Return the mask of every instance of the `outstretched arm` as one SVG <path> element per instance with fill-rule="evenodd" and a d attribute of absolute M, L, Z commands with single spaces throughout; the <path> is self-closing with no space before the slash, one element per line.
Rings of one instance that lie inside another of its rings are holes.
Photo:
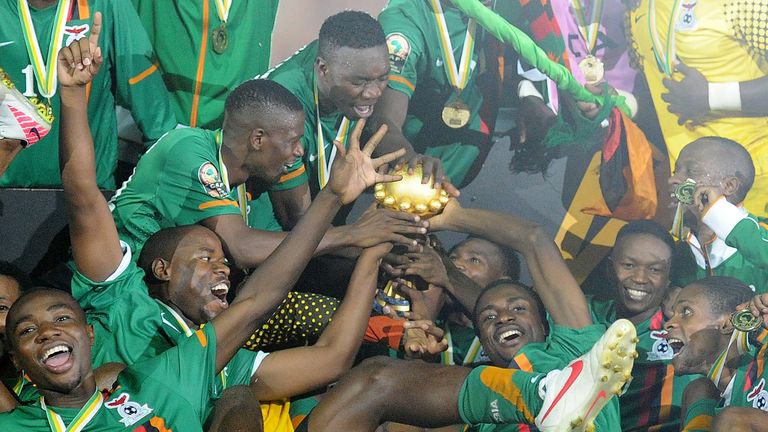
<path fill-rule="evenodd" d="M 324 331 L 315 345 L 278 351 L 270 354 L 263 362 L 254 378 L 258 380 L 251 386 L 259 400 L 272 400 L 285 398 L 308 392 L 324 385 L 331 383 L 350 368 L 361 343 L 369 318 L 373 298 L 375 293 L 379 262 L 382 256 L 391 249 L 391 244 L 385 243 L 372 248 L 364 249 L 358 260 L 345 296 L 332 321 Z"/>
<path fill-rule="evenodd" d="M 91 280 L 103 281 L 117 268 L 123 257 L 116 228 L 105 199 L 97 185 L 93 141 L 88 124 L 87 101 L 85 86 L 96 75 L 103 60 L 98 43 L 102 22 L 101 13 L 96 12 L 90 36 L 74 42 L 60 51 L 58 57 L 58 75 L 61 99 L 61 134 L 59 154 L 61 175 L 67 206 L 73 257 L 78 271 Z"/>
<path fill-rule="evenodd" d="M 477 209 L 467 209 L 460 207 L 454 199 L 446 207 L 443 213 L 430 220 L 433 231 L 443 229 L 468 233 L 482 237 L 517 250 L 524 256 L 536 290 L 555 323 L 574 328 L 582 328 L 592 323 L 586 300 L 579 286 L 568 269 L 553 241 L 538 224 L 512 215 Z"/>
<path fill-rule="evenodd" d="M 222 369 L 257 326 L 262 323 L 267 313 L 277 306 L 297 280 L 329 226 L 340 206 L 354 201 L 362 191 L 378 182 L 400 180 L 399 176 L 386 175 L 375 172 L 377 168 L 401 156 L 405 151 L 394 152 L 372 160 L 371 155 L 387 128 L 381 128 L 361 150 L 359 140 L 364 124 L 361 120 L 350 137 L 349 151 L 336 141 L 337 153 L 333 164 L 332 175 L 328 184 L 318 195 L 307 212 L 294 229 L 262 265 L 258 267 L 245 284 L 230 308 L 214 319 L 217 341 L 216 363 L 217 371 Z"/>

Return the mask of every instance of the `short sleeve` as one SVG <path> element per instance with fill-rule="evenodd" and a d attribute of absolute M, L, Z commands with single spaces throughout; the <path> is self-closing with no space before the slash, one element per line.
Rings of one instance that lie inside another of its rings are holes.
<path fill-rule="evenodd" d="M 135 296 L 140 289 L 146 295 L 146 289 L 143 283 L 143 273 L 132 261 L 131 249 L 124 242 L 120 243 L 123 248 L 123 258 L 115 271 L 104 282 L 94 282 L 75 269 L 71 284 L 71 293 L 85 311 L 109 309 L 112 305 L 126 295 Z"/>
<path fill-rule="evenodd" d="M 424 37 L 422 32 L 414 22 L 405 16 L 400 8 L 386 8 L 380 15 L 379 20 L 386 35 L 389 54 L 390 68 L 388 87 L 406 94 L 410 98 L 413 94 L 418 82 L 418 70 L 419 62 L 424 51 Z"/>
<path fill-rule="evenodd" d="M 164 167 L 163 180 L 159 187 L 157 199 L 161 200 L 161 211 L 165 217 L 171 219 L 174 225 L 190 225 L 211 217 L 230 214 L 240 215 L 240 210 L 237 201 L 232 199 L 225 184 L 217 161 L 208 149 L 209 143 L 198 145 L 189 145 L 183 141 L 179 141 L 169 153 Z"/>

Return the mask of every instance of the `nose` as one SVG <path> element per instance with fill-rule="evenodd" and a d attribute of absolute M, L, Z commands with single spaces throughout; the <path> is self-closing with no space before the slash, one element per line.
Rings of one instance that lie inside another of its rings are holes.
<path fill-rule="evenodd" d="M 298 140 L 294 149 L 293 155 L 298 158 L 303 157 L 303 156 L 305 152 L 304 148 L 301 142 L 299 141 Z"/>
<path fill-rule="evenodd" d="M 669 319 L 668 319 L 664 325 L 665 330 L 670 331 L 670 330 L 678 327 L 677 316 L 676 314 Z"/>
<path fill-rule="evenodd" d="M 61 334 L 60 329 L 53 322 L 45 321 L 39 325 L 36 337 L 35 339 L 37 343 L 42 343 L 49 340 L 53 337 Z"/>
<path fill-rule="evenodd" d="M 634 271 L 632 275 L 632 282 L 639 284 L 645 284 L 649 282 L 648 275 L 649 273 L 647 269 L 642 266 L 638 266 Z"/>
<path fill-rule="evenodd" d="M 364 89 L 362 94 L 364 99 L 375 101 L 382 95 L 383 89 L 384 88 L 380 87 L 377 81 L 367 83 Z"/>
<path fill-rule="evenodd" d="M 230 273 L 230 269 L 228 265 L 223 261 L 219 261 L 214 269 L 214 273 L 221 274 L 225 275 L 224 276 L 228 277 Z"/>

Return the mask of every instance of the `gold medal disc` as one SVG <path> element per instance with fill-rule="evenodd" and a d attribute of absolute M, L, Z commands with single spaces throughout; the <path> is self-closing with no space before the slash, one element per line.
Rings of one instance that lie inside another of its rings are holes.
<path fill-rule="evenodd" d="M 602 61 L 593 55 L 589 55 L 579 62 L 578 66 L 584 77 L 587 84 L 595 84 L 601 81 L 604 76 L 604 65 Z"/>
<path fill-rule="evenodd" d="M 744 309 L 737 312 L 731 315 L 731 321 L 734 327 L 738 330 L 745 332 L 749 332 L 753 331 L 757 329 L 761 326 L 763 322 L 762 317 L 754 316 L 748 309 Z"/>
<path fill-rule="evenodd" d="M 445 105 L 442 111 L 442 121 L 449 127 L 456 129 L 462 128 L 468 124 L 471 116 L 470 108 L 462 101 L 458 99 L 450 102 Z"/>
<path fill-rule="evenodd" d="M 212 43 L 213 51 L 218 54 L 224 53 L 228 45 L 228 34 L 224 23 L 222 25 L 216 28 L 212 33 Z"/>

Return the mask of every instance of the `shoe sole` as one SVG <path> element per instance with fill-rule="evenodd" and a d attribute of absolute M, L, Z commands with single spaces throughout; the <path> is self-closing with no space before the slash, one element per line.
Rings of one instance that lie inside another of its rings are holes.
<path fill-rule="evenodd" d="M 570 426 L 561 430 L 565 432 L 595 432 L 594 420 L 603 408 L 613 396 L 620 396 L 625 385 L 632 379 L 631 373 L 634 361 L 638 354 L 635 349 L 639 340 L 636 335 L 636 328 L 627 320 L 618 320 L 606 331 L 605 343 L 599 356 L 601 368 L 600 374 L 600 381 L 592 397 L 591 403 L 585 405 L 583 413 L 570 420 Z"/>

